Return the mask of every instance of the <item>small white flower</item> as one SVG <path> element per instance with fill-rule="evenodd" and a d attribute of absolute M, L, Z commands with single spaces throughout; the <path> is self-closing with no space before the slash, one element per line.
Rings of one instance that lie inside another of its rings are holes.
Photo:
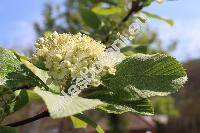
<path fill-rule="evenodd" d="M 95 87 L 99 86 L 101 84 L 100 80 L 94 79 L 93 81 L 92 79 L 91 85 Z"/>

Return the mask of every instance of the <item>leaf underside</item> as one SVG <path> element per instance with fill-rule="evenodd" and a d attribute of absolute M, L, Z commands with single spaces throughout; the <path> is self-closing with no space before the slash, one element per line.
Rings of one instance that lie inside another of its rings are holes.
<path fill-rule="evenodd" d="M 69 95 L 63 96 L 57 95 L 47 91 L 42 90 L 38 88 L 35 88 L 34 91 L 39 95 L 42 97 L 46 104 L 49 112 L 52 118 L 61 118 L 70 116 L 75 114 L 80 113 L 87 110 L 94 109 L 95 109 L 96 106 L 103 104 L 104 103 L 99 100 L 92 99 L 88 99 L 79 97 L 73 97 L 67 96 Z"/>

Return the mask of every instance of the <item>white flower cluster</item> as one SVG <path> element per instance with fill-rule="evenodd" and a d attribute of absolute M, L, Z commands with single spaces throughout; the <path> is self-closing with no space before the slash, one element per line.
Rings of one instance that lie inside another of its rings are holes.
<path fill-rule="evenodd" d="M 38 62 L 42 62 L 45 63 L 45 67 L 48 69 L 48 73 L 50 77 L 46 82 L 49 84 L 53 83 L 62 87 L 70 87 L 72 80 L 81 76 L 81 72 L 87 71 L 88 70 L 95 66 L 96 67 L 95 63 L 99 65 L 103 66 L 103 69 L 95 75 L 95 77 L 91 83 L 91 85 L 98 86 L 100 83 L 100 77 L 107 73 L 114 74 L 115 72 L 115 64 L 120 58 L 117 56 L 112 57 L 112 55 L 105 52 L 105 46 L 100 42 L 96 41 L 90 37 L 80 33 L 74 35 L 65 33 L 61 34 L 55 32 L 51 34 L 41 38 L 39 40 L 36 44 L 36 50 L 33 56 L 32 61 L 34 65 Z"/>

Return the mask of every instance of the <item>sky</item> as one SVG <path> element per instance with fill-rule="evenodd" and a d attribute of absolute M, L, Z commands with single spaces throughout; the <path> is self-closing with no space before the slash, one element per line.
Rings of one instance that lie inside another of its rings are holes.
<path fill-rule="evenodd" d="M 1 0 L 0 9 L 0 17 L 1 15 L 0 22 L 0 47 L 10 48 L 15 49 L 20 52 L 25 50 L 26 49 L 33 48 L 36 37 L 33 27 L 33 23 L 36 22 L 42 22 L 42 12 L 44 8 L 44 4 L 47 2 L 56 3 L 60 0 Z"/>
<path fill-rule="evenodd" d="M 156 14 L 162 16 L 169 18 L 175 21 L 175 25 L 172 27 L 164 22 L 158 20 L 150 19 L 149 23 L 149 27 L 158 31 L 160 37 L 166 45 L 174 40 L 178 40 L 178 46 L 176 51 L 172 53 L 178 60 L 183 61 L 190 59 L 200 58 L 200 14 L 200 0 L 176 0 L 172 1 L 166 1 L 162 4 L 153 3 L 151 6 L 144 9 L 145 10 Z M 33 46 L 36 39 L 33 27 L 33 22 L 42 22 L 42 11 L 45 3 L 48 1 L 55 3 L 62 0 L 18 0 L 1 0 L 0 9 L 0 47 L 11 48 L 17 49 L 18 51 L 22 51 L 29 48 Z"/>

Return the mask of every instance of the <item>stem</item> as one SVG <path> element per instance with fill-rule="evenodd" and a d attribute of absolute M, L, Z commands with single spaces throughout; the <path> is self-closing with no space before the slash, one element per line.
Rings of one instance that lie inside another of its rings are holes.
<path fill-rule="evenodd" d="M 42 118 L 49 117 L 50 116 L 48 111 L 45 111 L 37 115 L 27 119 L 20 121 L 5 125 L 5 126 L 16 127 L 24 125 L 30 123 L 34 121 L 36 121 Z"/>

